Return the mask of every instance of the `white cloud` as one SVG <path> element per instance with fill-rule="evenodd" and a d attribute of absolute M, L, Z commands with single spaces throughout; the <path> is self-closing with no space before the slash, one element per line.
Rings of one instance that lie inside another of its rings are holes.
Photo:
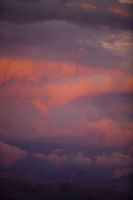
<path fill-rule="evenodd" d="M 109 52 L 113 53 L 114 54 L 123 54 L 128 53 L 128 55 L 131 50 L 133 46 L 132 45 L 132 33 L 130 32 L 125 31 L 121 31 L 119 32 L 114 32 L 114 33 L 107 36 L 104 37 L 106 38 L 101 38 L 101 41 L 99 43 L 101 47 Z"/>

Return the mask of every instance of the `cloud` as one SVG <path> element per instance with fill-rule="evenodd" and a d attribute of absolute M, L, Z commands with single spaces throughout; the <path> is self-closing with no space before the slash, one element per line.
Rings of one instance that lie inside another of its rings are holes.
<path fill-rule="evenodd" d="M 49 108 L 46 102 L 45 104 L 45 101 L 40 99 L 39 99 L 34 99 L 30 101 L 32 106 L 39 112 L 43 114 L 43 115 L 47 115 L 49 110 Z"/>
<path fill-rule="evenodd" d="M 73 158 L 73 162 L 82 166 L 83 165 L 84 166 L 88 166 L 92 164 L 92 161 L 89 157 L 85 156 L 83 152 L 78 152 L 76 156 Z"/>
<path fill-rule="evenodd" d="M 121 16 L 128 18 L 128 17 L 131 18 L 133 17 L 132 13 L 131 13 L 127 10 L 124 9 L 120 7 L 115 7 L 117 6 L 114 7 L 113 5 L 111 8 L 110 6 L 110 11 L 116 15 Z"/>
<path fill-rule="evenodd" d="M 43 65 L 43 60 L 47 66 L 49 60 L 49 65 L 47 68 L 47 72 L 49 73 L 52 65 L 57 64 L 56 69 L 60 60 L 63 65 L 63 61 L 68 65 L 74 63 L 77 65 L 81 65 L 99 69 L 112 68 L 116 67 L 121 68 L 122 63 L 126 60 L 128 55 L 128 66 L 131 59 L 130 51 L 132 42 L 132 35 L 131 31 L 113 30 L 106 27 L 96 27 L 88 28 L 84 29 L 76 25 L 63 21 L 45 21 L 47 22 L 36 23 L 29 25 L 18 26 L 13 24 L 5 23 L 1 23 L 0 28 L 0 38 L 2 38 L 0 48 L 0 55 L 4 57 L 9 63 L 9 57 L 14 57 L 14 64 L 19 76 L 21 75 L 22 71 L 18 72 L 17 67 L 17 63 L 19 66 L 26 65 L 37 65 L 39 71 L 36 70 L 36 75 L 32 76 L 32 81 L 40 72 L 40 65 Z M 57 72 L 55 69 L 55 75 L 61 73 L 62 71 L 60 66 Z M 102 46 L 107 46 L 108 45 L 110 49 L 106 49 Z M 31 77 L 31 71 L 29 68 L 29 74 Z M 93 59 L 96 55 L 97 59 Z M 115 45 L 114 49 L 112 47 Z M 109 46 L 111 44 L 113 46 Z M 70 74 L 70 66 L 69 69 Z M 10 64 L 7 69 L 9 68 Z"/>
<path fill-rule="evenodd" d="M 33 157 L 40 160 L 45 161 L 58 166 L 61 166 L 69 162 L 69 160 L 68 156 L 64 155 L 61 155 L 57 153 L 52 152 L 54 153 L 49 154 L 37 153 L 33 154 Z"/>
<path fill-rule="evenodd" d="M 4 138 L 31 138 L 32 140 L 43 138 L 55 141 L 62 141 L 74 143 L 80 143 L 97 147 L 101 146 L 112 147 L 117 147 L 131 145 L 133 138 L 132 133 L 133 127 L 130 121 L 132 118 L 130 102 L 127 99 L 133 91 L 133 77 L 129 70 L 130 66 L 129 62 L 131 58 L 130 52 L 132 47 L 132 14 L 128 5 L 121 1 L 123 4 L 113 1 L 97 1 L 90 3 L 83 0 L 73 1 L 69 1 L 47 0 L 32 1 L 8 0 L 1 0 L 0 33 L 1 42 L 0 53 L 0 106 L 1 108 L 0 121 L 2 121 L 0 129 Z M 89 165 L 90 161 L 88 157 L 80 153 L 71 158 L 63 153 L 56 151 L 48 155 L 39 155 L 43 159 L 61 165 L 68 162 L 79 163 Z M 107 96 L 111 100 L 113 95 L 117 100 L 113 102 L 110 100 L 105 100 Z"/>
<path fill-rule="evenodd" d="M 45 80 L 67 77 L 80 76 L 83 74 L 88 73 L 92 73 L 96 70 L 94 69 L 89 69 L 81 65 L 75 64 L 69 61 L 65 62 L 58 61 L 44 60 L 24 59 L 19 59 L 7 57 L 3 57 L 5 58 L 0 58 L 1 67 L 0 70 L 0 83 L 3 84 L 11 80 L 21 81 L 25 81 L 33 83 L 34 81 L 35 83 L 38 81 L 45 81 Z"/>
<path fill-rule="evenodd" d="M 26 60 L 18 59 L 1 59 L 1 72 L 0 81 L 2 88 L 1 95 L 6 96 L 13 95 L 17 95 L 22 101 L 32 105 L 36 110 L 45 115 L 49 112 L 50 109 L 56 106 L 62 106 L 66 104 L 76 100 L 82 97 L 90 96 L 94 96 L 112 93 L 130 93 L 132 90 L 132 77 L 119 70 L 101 70 L 87 66 L 78 65 L 71 63 L 60 62 L 42 61 L 35 61 L 31 59 Z"/>
<path fill-rule="evenodd" d="M 78 80 L 76 80 L 71 83 L 72 82 L 68 82 L 61 84 L 60 83 L 54 84 L 49 83 L 47 86 L 47 90 L 51 99 L 52 103 L 57 104 L 64 104 L 70 101 L 72 101 L 81 97 L 88 96 L 92 96 L 101 95 L 109 93 L 115 93 L 124 92 L 124 93 L 130 90 L 131 85 L 129 83 L 128 85 L 128 80 L 124 80 L 124 82 L 122 82 L 122 78 L 120 81 L 119 77 L 119 73 L 118 76 L 117 76 L 117 72 L 116 75 L 117 77 L 118 79 L 114 81 L 115 72 L 113 75 L 113 73 L 111 74 L 104 75 L 102 76 L 101 74 L 101 78 L 95 78 L 95 75 L 90 77 L 89 76 L 84 77 L 77 81 Z"/>
<path fill-rule="evenodd" d="M 65 3 L 65 6 L 69 8 L 80 8 L 86 11 L 89 11 L 94 10 L 99 8 L 95 5 L 95 4 L 83 2 L 84 3 L 73 3 L 67 2 L 69 3 Z"/>
<path fill-rule="evenodd" d="M 131 146 L 128 151 L 128 154 L 131 156 L 133 156 L 133 146 Z"/>
<path fill-rule="evenodd" d="M 120 119 L 121 111 L 116 115 L 119 117 L 114 117 L 115 113 L 118 109 L 116 105 L 121 104 L 120 108 L 127 106 L 127 99 L 123 102 L 118 96 L 130 95 L 132 91 L 133 78 L 127 73 L 118 69 L 98 69 L 87 66 L 78 65 L 71 63 L 48 61 L 35 61 L 31 59 L 3 59 L 1 61 L 1 74 L 0 78 L 1 88 L 1 106 L 3 111 L 1 113 L 1 119 L 3 122 L 1 128 L 11 130 L 8 132 L 13 132 L 14 136 L 19 138 L 24 137 L 41 137 L 46 138 L 50 136 L 63 137 L 69 136 L 69 141 L 85 143 L 96 146 L 97 145 L 125 146 L 133 141 L 132 133 L 133 127 L 129 121 L 124 119 L 124 121 Z M 89 100 L 93 99 L 93 103 L 97 99 L 106 96 L 110 97 L 114 96 L 118 100 L 112 103 L 112 101 L 107 105 L 106 101 L 102 100 L 100 104 L 98 99 L 94 106 Z M 88 115 L 92 116 L 89 120 L 87 117 Z M 125 115 L 125 109 L 121 115 Z M 80 118 L 76 115 L 81 113 Z M 83 107 L 84 98 L 86 101 Z M 14 116 L 14 120 L 12 117 L 11 112 Z M 76 137 L 76 140 L 70 136 Z M 24 135 L 23 132 L 29 133 Z M 104 105 L 104 103 L 106 106 L 106 110 Z M 67 109 L 67 108 L 69 108 L 69 113 Z"/>
<path fill-rule="evenodd" d="M 74 165 L 72 164 L 76 165 L 85 166 L 90 166 L 92 164 L 92 160 L 87 156 L 85 156 L 83 152 L 79 152 L 75 155 L 71 156 L 63 154 L 60 154 L 60 152 L 57 152 L 53 151 L 53 152 L 49 154 L 39 153 L 35 153 L 34 152 L 33 157 L 40 160 L 45 161 L 58 166 L 67 165 Z"/>
<path fill-rule="evenodd" d="M 1 128 L 6 128 L 14 133 L 15 131 L 15 137 L 42 137 L 57 136 L 65 137 L 69 134 L 69 140 L 71 135 L 75 136 L 77 142 L 87 143 L 91 145 L 112 145 L 125 146 L 133 141 L 132 132 L 133 128 L 131 124 L 128 120 L 121 121 L 120 117 L 121 113 L 121 109 L 117 114 L 118 117 L 114 116 L 118 108 L 117 104 L 121 104 L 120 108 L 128 107 L 126 98 L 124 102 L 117 96 L 121 96 L 130 95 L 132 91 L 133 79 L 129 73 L 118 69 L 105 69 L 105 70 L 94 68 L 87 66 L 78 65 L 71 63 L 48 61 L 35 61 L 31 59 L 2 59 L 1 60 L 1 74 L 0 78 L 1 88 L 1 106 L 3 110 L 4 116 L 1 114 L 2 123 Z M 94 102 L 95 100 L 106 96 L 111 97 L 115 96 L 118 100 L 114 102 L 110 101 L 107 106 L 106 100 L 98 101 L 93 106 L 90 100 Z M 21 131 L 28 132 L 28 134 L 21 134 L 18 136 L 17 132 Z M 11 115 L 12 111 L 14 114 L 14 119 L 12 119 Z M 77 113 L 81 113 L 81 117 L 77 117 Z M 125 117 L 125 109 L 122 113 Z M 87 119 L 88 115 L 93 116 Z M 60 119 L 60 114 L 62 111 L 62 116 Z M 66 108 L 69 108 L 69 114 L 68 112 Z M 86 100 L 87 103 L 83 104 Z M 72 115 L 74 116 L 72 120 Z"/>
<path fill-rule="evenodd" d="M 1 3 L 1 21 L 14 22 L 20 24 L 29 23 L 33 23 L 43 21 L 56 20 L 60 20 L 69 21 L 73 23 L 77 24 L 81 26 L 107 26 L 115 28 L 130 29 L 132 20 L 130 17 L 126 18 L 125 17 L 125 16 L 114 15 L 114 13 L 113 12 L 109 12 L 108 7 L 109 7 L 109 3 L 104 1 L 104 6 L 100 4 L 87 3 L 83 1 L 81 2 L 83 3 L 71 3 L 71 1 L 67 3 L 63 4 L 58 1 L 47 1 L 49 0 L 42 1 L 44 0 L 36 1 L 26 1 L 6 0 L 2 0 Z"/>
<path fill-rule="evenodd" d="M 77 125 L 75 125 L 75 132 L 79 132 L 82 133 L 82 138 L 80 138 L 80 142 L 87 143 L 91 144 L 89 145 L 100 146 L 123 146 L 123 145 L 125 146 L 132 143 L 133 139 L 132 133 L 133 129 L 132 123 L 128 122 L 122 123 L 124 122 L 117 121 L 110 119 L 101 119 L 103 120 L 95 121 L 91 121 L 83 120 Z M 74 131 L 74 128 L 73 129 Z M 68 133 L 68 130 L 67 131 Z"/>
<path fill-rule="evenodd" d="M 133 158 L 126 154 L 118 153 L 112 153 L 110 154 L 104 153 L 101 155 L 99 155 L 95 157 L 95 161 L 96 165 L 101 166 L 106 168 L 107 167 L 111 168 L 114 167 L 129 167 L 133 166 Z"/>
<path fill-rule="evenodd" d="M 56 149 L 52 151 L 53 153 L 58 154 L 62 154 L 64 150 L 62 149 Z"/>
<path fill-rule="evenodd" d="M 42 153 L 34 153 L 33 156 L 34 157 L 40 160 L 44 160 L 46 157 L 46 155 Z"/>
<path fill-rule="evenodd" d="M 118 169 L 114 171 L 114 178 L 119 178 L 123 176 L 132 174 L 133 172 L 133 168 L 125 168 L 123 169 Z"/>
<path fill-rule="evenodd" d="M 130 51 L 131 53 L 133 47 L 131 42 L 131 38 L 132 38 L 130 34 L 131 33 L 124 33 L 126 34 L 121 33 L 120 32 L 118 37 L 117 33 L 115 36 L 115 34 L 110 36 L 110 39 L 108 36 L 107 40 L 101 41 L 100 42 L 101 47 L 106 50 L 109 51 L 114 54 L 120 54 L 118 55 L 126 54 L 124 53 L 130 54 Z"/>
<path fill-rule="evenodd" d="M 95 10 L 96 9 L 97 11 L 98 7 L 95 5 L 97 4 L 87 3 L 83 3 L 79 4 L 79 7 L 87 11 L 91 10 Z"/>
<path fill-rule="evenodd" d="M 0 142 L 0 165 L 2 165 L 4 167 L 8 167 L 13 165 L 16 161 L 27 158 L 28 155 L 26 151 L 22 149 L 15 146 L 9 145 L 1 141 Z"/>
<path fill-rule="evenodd" d="M 125 4 L 123 3 L 129 4 L 133 4 L 133 0 L 118 0 L 120 3 Z"/>

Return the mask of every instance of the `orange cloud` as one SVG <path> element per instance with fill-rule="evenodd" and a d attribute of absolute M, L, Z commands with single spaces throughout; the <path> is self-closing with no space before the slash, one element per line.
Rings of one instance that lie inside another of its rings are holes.
<path fill-rule="evenodd" d="M 86 11 L 93 10 L 95 10 L 99 8 L 95 5 L 91 3 L 76 3 L 78 4 L 72 3 L 66 3 L 65 5 L 66 7 L 75 8 L 80 8 Z"/>
<path fill-rule="evenodd" d="M 90 10 L 95 10 L 99 8 L 95 5 L 91 3 L 82 3 L 78 5 L 80 6 L 79 7 L 87 11 Z"/>
<path fill-rule="evenodd" d="M 36 81 L 41 79 L 45 80 L 45 78 L 57 78 L 70 76 L 81 75 L 85 73 L 92 73 L 96 70 L 95 69 L 87 68 L 80 65 L 74 64 L 72 63 L 52 61 L 42 60 L 23 59 L 7 58 L 0 58 L 0 82 L 1 84 L 11 79 L 19 80 Z"/>
<path fill-rule="evenodd" d="M 46 105 L 45 101 L 42 101 L 38 99 L 35 99 L 31 100 L 32 107 L 33 106 L 40 112 L 45 115 L 48 113 L 48 105 Z"/>
<path fill-rule="evenodd" d="M 81 97 L 88 96 L 92 96 L 110 93 L 129 92 L 132 88 L 130 85 L 130 81 L 126 79 L 127 80 L 123 80 L 123 74 L 120 73 L 122 72 L 117 72 L 113 71 L 113 72 L 109 74 L 88 76 L 85 76 L 79 80 L 76 80 L 72 82 L 60 83 L 60 82 L 56 84 L 50 83 L 47 86 L 47 91 L 51 100 L 52 104 L 61 105 L 59 104 L 63 105 L 69 102 L 77 99 Z"/>
<path fill-rule="evenodd" d="M 52 103 L 57 104 L 62 104 L 62 105 L 66 104 L 66 103 L 76 99 L 80 97 L 82 97 L 88 95 L 95 95 L 97 93 L 103 92 L 108 88 L 107 83 L 105 88 L 98 86 L 96 82 L 92 80 L 88 77 L 89 78 L 84 78 L 78 81 L 76 81 L 72 83 L 66 82 L 68 83 L 62 84 L 49 84 L 48 86 L 49 96 L 51 97 Z"/>
<path fill-rule="evenodd" d="M 123 85 L 123 89 L 121 89 L 127 93 L 129 93 L 133 92 L 133 77 L 129 77 L 125 82 Z"/>
<path fill-rule="evenodd" d="M 127 93 L 132 91 L 132 83 L 133 78 L 130 76 L 125 74 L 125 72 L 123 71 L 111 69 L 107 70 L 103 69 L 99 69 L 86 66 L 76 65 L 72 63 L 56 62 L 47 61 L 29 60 L 28 59 L 22 60 L 21 59 L 1 58 L 0 60 L 1 64 L 0 71 L 0 83 L 3 84 L 11 80 L 10 84 L 7 84 L 6 87 L 1 87 L 1 95 L 17 95 L 22 103 L 28 103 L 32 105 L 36 109 L 43 114 L 46 115 L 51 108 L 58 106 L 62 106 L 81 97 L 90 96 L 100 95 L 110 93 Z"/>

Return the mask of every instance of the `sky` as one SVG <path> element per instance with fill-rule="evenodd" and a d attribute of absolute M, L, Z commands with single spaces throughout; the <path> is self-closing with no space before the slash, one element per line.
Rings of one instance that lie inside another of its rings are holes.
<path fill-rule="evenodd" d="M 1 0 L 0 5 L 1 14 L 0 17 L 0 126 L 0 167 L 3 169 L 19 168 L 24 169 L 32 169 L 33 165 L 37 170 L 41 169 L 47 172 L 67 167 L 77 167 L 84 168 L 89 171 L 102 176 L 106 174 L 112 177 L 119 177 L 132 172 L 133 162 L 133 111 L 132 106 L 133 90 L 132 57 L 131 53 L 133 48 L 132 44 L 133 16 L 132 12 L 133 6 L 133 0 L 20 0 Z"/>

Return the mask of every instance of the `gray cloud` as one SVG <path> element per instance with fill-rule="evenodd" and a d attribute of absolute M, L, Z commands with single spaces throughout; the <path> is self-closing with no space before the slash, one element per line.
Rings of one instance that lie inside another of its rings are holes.
<path fill-rule="evenodd" d="M 133 157 L 133 146 L 131 146 L 128 151 L 128 154 Z"/>
<path fill-rule="evenodd" d="M 1 3 L 1 18 L 0 16 L 1 21 L 5 21 L 12 22 L 20 24 L 26 23 L 33 23 L 42 21 L 55 20 L 63 20 L 77 24 L 84 27 L 89 26 L 107 26 L 115 28 L 126 29 L 131 29 L 132 27 L 132 18 L 127 16 L 128 17 L 121 15 L 108 11 L 108 9 L 109 3 L 104 1 L 101 5 L 96 2 L 96 6 L 100 6 L 100 9 L 94 9 L 90 7 L 89 11 L 85 10 L 83 5 L 83 7 L 77 6 L 81 3 L 86 3 L 86 1 L 82 1 L 77 4 L 76 2 L 72 1 L 66 2 L 66 3 L 56 0 L 50 0 L 52 1 L 47 0 L 43 1 L 43 0 L 38 1 L 6 0 L 2 0 Z"/>
<path fill-rule="evenodd" d="M 76 25 L 62 21 L 49 21 L 27 25 L 18 25 L 7 23 L 1 23 L 0 30 L 0 41 L 1 39 L 0 54 L 3 55 L 23 57 L 30 57 L 47 59 L 68 61 L 91 66 L 99 66 L 97 67 L 106 66 L 110 67 L 121 66 L 128 54 L 129 59 L 130 61 L 130 57 L 129 53 L 130 49 L 131 31 L 125 31 L 113 30 L 105 28 L 91 28 L 83 29 Z M 115 66 L 114 63 L 114 58 L 115 60 Z M 97 57 L 97 59 L 94 58 Z"/>

